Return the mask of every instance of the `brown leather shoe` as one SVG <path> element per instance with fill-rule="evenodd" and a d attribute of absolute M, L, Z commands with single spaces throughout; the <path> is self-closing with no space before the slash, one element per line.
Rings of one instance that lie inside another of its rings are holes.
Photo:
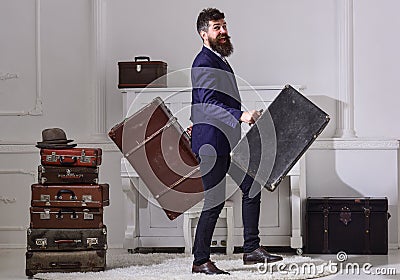
<path fill-rule="evenodd" d="M 273 255 L 267 252 L 264 247 L 259 247 L 259 248 L 249 253 L 244 253 L 243 256 L 243 261 L 244 265 L 247 265 L 259 263 L 266 263 L 264 262 L 270 263 L 280 261 L 284 259 L 281 256 Z"/>
<path fill-rule="evenodd" d="M 192 268 L 192 273 L 202 273 L 210 275 L 221 274 L 229 274 L 227 275 L 231 274 L 227 272 L 219 269 L 215 266 L 214 262 L 210 261 L 207 261 L 207 262 L 201 265 L 193 265 Z"/>

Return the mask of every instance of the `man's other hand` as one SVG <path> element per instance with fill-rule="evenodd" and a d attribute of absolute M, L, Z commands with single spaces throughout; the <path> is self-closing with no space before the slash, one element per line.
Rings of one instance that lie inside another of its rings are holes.
<path fill-rule="evenodd" d="M 191 126 L 187 127 L 186 131 L 189 136 L 191 137 L 193 125 L 189 125 Z"/>

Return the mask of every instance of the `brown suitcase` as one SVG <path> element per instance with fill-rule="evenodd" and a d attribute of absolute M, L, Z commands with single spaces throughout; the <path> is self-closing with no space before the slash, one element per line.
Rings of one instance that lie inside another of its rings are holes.
<path fill-rule="evenodd" d="M 100 208 L 109 205 L 109 184 L 85 185 L 51 185 L 31 184 L 31 206 L 44 207 L 64 207 L 66 208 L 77 207 Z"/>
<path fill-rule="evenodd" d="M 41 160 L 41 164 L 44 165 L 68 166 L 70 167 L 74 166 L 87 167 L 96 167 L 101 165 L 102 157 L 102 148 L 71 148 L 69 149 L 40 149 Z"/>
<path fill-rule="evenodd" d="M 160 61 L 150 61 L 150 58 L 145 56 L 139 56 L 135 57 L 135 61 L 118 62 L 119 72 L 119 81 L 118 88 L 133 88 L 156 87 L 167 87 L 167 63 Z M 138 61 L 140 60 L 147 60 L 145 61 Z"/>
<path fill-rule="evenodd" d="M 103 228 L 93 229 L 39 229 L 27 228 L 27 251 L 64 251 L 87 250 L 107 250 L 107 229 L 105 225 Z"/>
<path fill-rule="evenodd" d="M 30 207 L 30 227 L 35 229 L 39 228 L 58 229 L 73 228 L 77 229 L 92 228 L 102 228 L 104 224 L 103 223 L 103 208 L 85 208 L 79 207 L 71 208 L 49 207 Z"/>
<path fill-rule="evenodd" d="M 37 251 L 30 251 L 26 252 L 26 276 L 32 276 L 38 273 L 55 272 L 91 272 L 104 271 L 106 266 L 106 250 L 89 250 L 87 251 L 71 251 L 59 252 Z"/>
<path fill-rule="evenodd" d="M 114 126 L 109 133 L 110 138 L 114 141 L 164 210 L 169 219 L 173 220 L 182 213 L 189 209 L 203 199 L 203 189 L 198 162 L 190 147 L 189 137 L 178 123 L 161 99 L 157 97 L 153 101 L 125 120 L 121 123 Z"/>
<path fill-rule="evenodd" d="M 99 167 L 75 167 L 53 166 L 48 166 L 38 165 L 38 182 L 45 185 L 54 184 L 98 184 L 99 171 Z"/>

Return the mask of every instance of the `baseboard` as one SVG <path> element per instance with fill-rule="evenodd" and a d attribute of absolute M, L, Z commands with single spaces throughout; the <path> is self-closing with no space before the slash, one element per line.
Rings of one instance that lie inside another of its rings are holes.
<path fill-rule="evenodd" d="M 26 244 L 1 244 L 0 242 L 0 249 L 22 249 L 26 248 Z"/>
<path fill-rule="evenodd" d="M 24 249 L 26 248 L 26 244 L 10 244 L 0 243 L 0 249 Z M 112 245 L 108 245 L 108 249 L 123 249 L 123 244 L 110 244 Z"/>
<path fill-rule="evenodd" d="M 400 248 L 399 244 L 395 243 L 389 243 L 388 248 L 389 249 L 393 250 L 400 249 Z"/>

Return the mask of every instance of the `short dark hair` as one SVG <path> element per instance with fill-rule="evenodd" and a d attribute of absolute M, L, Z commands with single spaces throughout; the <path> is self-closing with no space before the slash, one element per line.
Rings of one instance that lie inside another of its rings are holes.
<path fill-rule="evenodd" d="M 202 10 L 198 16 L 197 21 L 197 30 L 199 34 L 201 30 L 207 32 L 209 27 L 209 21 L 224 19 L 225 18 L 224 13 L 215 8 L 207 8 Z"/>

